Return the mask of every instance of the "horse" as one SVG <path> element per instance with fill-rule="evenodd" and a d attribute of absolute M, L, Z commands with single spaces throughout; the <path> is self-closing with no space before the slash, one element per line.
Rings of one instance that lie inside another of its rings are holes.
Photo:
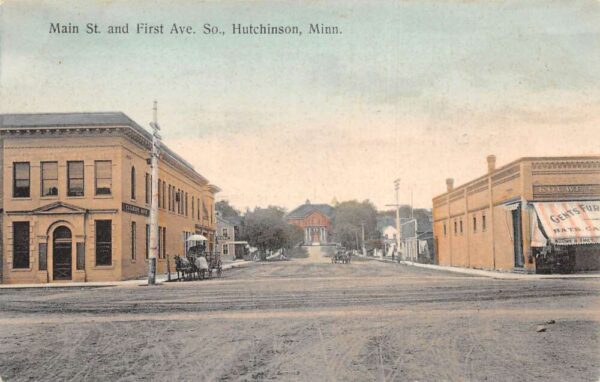
<path fill-rule="evenodd" d="M 194 267 L 190 261 L 187 258 L 177 255 L 173 258 L 175 259 L 177 275 L 178 275 L 178 280 L 186 279 L 186 275 L 187 273 L 188 279 L 191 275 L 193 278 Z M 181 273 L 181 278 L 180 275 L 180 271 Z"/>

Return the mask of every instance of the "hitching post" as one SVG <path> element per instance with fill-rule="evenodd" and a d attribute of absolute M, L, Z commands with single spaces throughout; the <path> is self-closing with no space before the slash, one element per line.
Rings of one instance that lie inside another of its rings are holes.
<path fill-rule="evenodd" d="M 148 285 L 155 285 L 156 281 L 156 273 L 158 249 L 158 164 L 160 152 L 161 138 L 159 134 L 160 128 L 157 121 L 157 101 L 154 101 L 153 114 L 153 122 L 149 123 L 153 130 L 152 141 L 151 166 L 151 194 L 152 196 L 150 214 L 150 248 L 148 274 Z"/>

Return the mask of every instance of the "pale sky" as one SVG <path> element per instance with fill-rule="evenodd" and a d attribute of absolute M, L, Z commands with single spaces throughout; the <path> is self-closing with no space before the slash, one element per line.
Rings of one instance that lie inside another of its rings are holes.
<path fill-rule="evenodd" d="M 499 166 L 523 156 L 600 155 L 600 1 L 442 1 L 438 2 L 414 1 L 261 2 L 125 1 L 4 1 L 0 8 L 0 113 L 122 111 L 146 128 L 152 117 L 152 101 L 157 98 L 164 141 L 223 191 L 218 195 L 239 208 L 278 205 L 291 209 L 308 198 L 316 202 L 371 199 L 379 208 L 394 201 L 393 179 L 401 177 L 401 202 L 409 202 L 412 188 L 416 207 L 431 207 L 431 198 L 445 191 L 445 177 L 455 177 L 457 186 L 485 173 L 487 154 L 496 154 Z M 306 32 L 301 36 L 232 36 L 231 24 L 297 25 Z M 190 36 L 146 36 L 134 34 L 136 22 L 193 25 L 198 34 Z M 129 24 L 129 35 L 85 35 L 85 23 L 94 22 L 101 26 Z M 341 35 L 307 35 L 309 22 L 340 26 Z M 80 25 L 80 35 L 49 34 L 51 21 Z M 201 34 L 205 23 L 219 26 L 227 35 L 207 36 Z"/>

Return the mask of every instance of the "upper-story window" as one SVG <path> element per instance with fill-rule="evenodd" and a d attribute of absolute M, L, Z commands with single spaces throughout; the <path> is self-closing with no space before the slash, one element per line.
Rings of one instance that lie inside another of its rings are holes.
<path fill-rule="evenodd" d="M 41 162 L 41 196 L 58 196 L 58 162 Z"/>
<path fill-rule="evenodd" d="M 30 166 L 29 162 L 14 162 L 13 165 L 13 197 L 17 198 L 22 197 L 30 197 Z"/>
<path fill-rule="evenodd" d="M 131 199 L 135 200 L 136 198 L 136 172 L 135 167 L 132 167 L 131 170 L 131 181 L 130 179 L 131 185 Z"/>
<path fill-rule="evenodd" d="M 95 183 L 96 195 L 110 195 L 112 187 L 112 161 L 95 161 Z"/>
<path fill-rule="evenodd" d="M 222 230 L 222 234 L 226 239 L 228 236 L 228 230 L 227 228 L 223 228 Z"/>
<path fill-rule="evenodd" d="M 163 192 L 162 189 L 162 180 L 159 179 L 158 182 L 158 208 L 164 208 L 164 205 L 162 200 L 162 196 Z"/>
<path fill-rule="evenodd" d="M 84 196 L 84 161 L 68 161 L 67 164 L 67 196 Z"/>
<path fill-rule="evenodd" d="M 484 215 L 486 214 L 482 215 L 482 231 L 486 231 L 487 225 L 486 219 L 486 215 Z"/>
<path fill-rule="evenodd" d="M 145 203 L 150 204 L 151 204 L 151 197 L 152 189 L 151 178 L 150 174 L 146 173 L 145 176 Z"/>
<path fill-rule="evenodd" d="M 477 232 L 477 220 L 476 216 L 473 216 L 473 232 Z"/>
<path fill-rule="evenodd" d="M 195 203 L 194 199 L 195 199 L 193 195 L 192 194 L 191 201 L 191 212 L 192 220 L 195 220 Z"/>

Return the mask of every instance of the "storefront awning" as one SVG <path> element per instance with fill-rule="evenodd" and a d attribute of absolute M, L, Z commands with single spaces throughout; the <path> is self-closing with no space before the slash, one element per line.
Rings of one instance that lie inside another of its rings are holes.
<path fill-rule="evenodd" d="M 591 244 L 600 243 L 600 201 L 584 201 L 580 202 L 545 202 L 533 203 L 534 208 L 546 238 L 554 245 L 564 245 Z M 534 219 L 532 226 L 532 246 L 541 246 L 545 245 L 545 240 L 541 237 L 537 219 Z"/>

